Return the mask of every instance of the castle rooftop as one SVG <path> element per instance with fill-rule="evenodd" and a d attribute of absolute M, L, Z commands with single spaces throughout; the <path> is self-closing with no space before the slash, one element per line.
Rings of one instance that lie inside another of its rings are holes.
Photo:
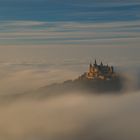
<path fill-rule="evenodd" d="M 92 80 L 92 79 L 107 80 L 113 80 L 111 79 L 115 78 L 116 75 L 114 71 L 114 67 L 112 66 L 107 65 L 109 64 L 105 65 L 101 62 L 99 65 L 96 60 L 95 60 L 94 64 L 89 63 L 91 64 L 89 64 L 89 68 L 87 72 L 82 76 L 84 79 L 88 79 Z"/>

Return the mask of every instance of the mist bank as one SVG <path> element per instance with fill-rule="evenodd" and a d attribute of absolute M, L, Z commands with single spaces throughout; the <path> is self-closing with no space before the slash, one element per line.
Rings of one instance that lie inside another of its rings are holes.
<path fill-rule="evenodd" d="M 51 68 L 46 70 L 47 69 L 40 69 L 36 70 L 32 69 L 18 70 L 11 72 L 13 74 L 9 74 L 9 75 L 2 78 L 0 84 L 1 82 L 2 87 L 0 87 L 1 92 L 0 93 L 0 103 L 2 103 L 6 102 L 6 103 L 17 100 L 30 99 L 47 99 L 50 97 L 56 97 L 75 92 L 83 94 L 100 94 L 111 94 L 116 96 L 119 95 L 131 93 L 136 92 L 138 92 L 140 88 L 140 82 L 138 69 L 135 71 L 118 71 L 118 77 L 117 79 L 112 81 L 96 80 L 80 80 L 77 78 L 79 74 L 73 71 L 61 69 L 55 69 L 55 70 Z"/>
<path fill-rule="evenodd" d="M 139 140 L 140 138 L 139 130 L 140 128 L 139 124 L 140 112 L 139 108 L 140 104 L 140 92 L 133 93 L 129 94 L 124 94 L 120 96 L 107 95 L 103 95 L 83 94 L 77 92 L 75 93 L 71 93 L 51 98 L 38 100 L 27 99 L 21 100 L 17 100 L 10 104 L 4 105 L 0 105 L 1 118 L 0 121 L 0 139 L 11 140 L 22 140 L 26 139 L 31 140 L 37 139 L 42 140 L 72 140 L 89 140 L 93 139 L 106 140 L 133 140 L 131 139 Z"/>
<path fill-rule="evenodd" d="M 70 79 L 74 79 L 81 74 L 81 71 L 78 73 L 69 69 L 60 69 L 48 68 L 47 70 L 42 68 L 35 70 L 34 68 L 26 69 L 21 68 L 21 69 L 12 70 L 8 68 L 7 70 L 1 69 L 1 85 L 0 90 L 4 92 L 0 92 L 0 111 L 1 115 L 0 124 L 0 139 L 9 140 L 33 140 L 37 139 L 42 140 L 89 140 L 93 139 L 104 140 L 133 140 L 131 139 L 139 140 L 140 136 L 139 132 L 140 128 L 139 124 L 140 112 L 139 108 L 140 104 L 140 93 L 139 89 L 140 85 L 139 78 L 139 69 L 134 69 L 137 71 L 130 71 L 122 70 L 119 71 L 126 79 L 123 86 L 120 91 L 116 92 L 112 91 L 110 93 L 100 94 L 96 91 L 91 93 L 85 90 L 70 90 L 66 88 L 65 92 L 62 94 L 61 90 L 56 89 L 52 88 L 52 92 L 49 93 L 48 86 L 56 82 L 59 85 L 64 84 L 63 81 Z"/>

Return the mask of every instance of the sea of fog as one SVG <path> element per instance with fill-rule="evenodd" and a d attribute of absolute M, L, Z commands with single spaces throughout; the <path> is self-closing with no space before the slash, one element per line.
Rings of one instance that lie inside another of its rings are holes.
<path fill-rule="evenodd" d="M 140 102 L 140 90 L 139 92 L 140 82 L 139 74 L 140 66 L 140 59 L 139 55 L 140 49 L 137 47 L 109 47 L 77 46 L 35 46 L 37 47 L 29 46 L 9 46 L 5 47 L 0 47 L 0 139 L 5 140 L 92 140 L 90 139 L 99 140 L 140 140 L 140 108 L 139 110 Z M 29 93 L 39 88 L 56 82 L 60 83 L 67 80 L 76 78 L 88 69 L 88 63 L 93 62 L 95 58 L 98 62 L 103 61 L 103 63 L 115 66 L 116 71 L 124 75 L 127 79 L 123 91 L 119 94 L 111 94 L 103 95 L 83 93 L 81 90 L 73 93 L 62 94 L 55 96 L 42 99 L 27 98 L 11 100 L 1 97 L 6 96 L 14 97 L 15 94 Z"/>

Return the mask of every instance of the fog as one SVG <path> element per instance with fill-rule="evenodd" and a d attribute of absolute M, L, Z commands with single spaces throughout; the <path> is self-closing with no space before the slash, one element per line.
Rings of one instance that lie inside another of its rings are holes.
<path fill-rule="evenodd" d="M 104 95 L 98 96 L 93 95 L 85 94 L 70 93 L 66 95 L 62 95 L 55 97 L 47 99 L 38 100 L 26 99 L 14 102 L 9 104 L 5 104 L 0 106 L 1 117 L 0 122 L 0 138 L 8 140 L 16 140 L 20 139 L 22 140 L 27 139 L 32 140 L 36 139 L 43 140 L 47 139 L 48 140 L 80 140 L 84 139 L 91 140 L 89 139 L 110 140 L 125 140 L 123 139 L 129 140 L 134 139 L 138 140 L 140 138 L 139 131 L 140 127 L 139 123 L 140 113 L 139 109 L 140 101 L 140 92 L 135 92 L 137 93 L 126 94 L 119 96 Z"/>
<path fill-rule="evenodd" d="M 140 128 L 139 122 L 140 114 L 139 105 L 140 107 L 140 93 L 139 89 L 140 85 L 139 72 L 139 58 L 137 54 L 133 60 L 129 55 L 129 50 L 126 54 L 124 58 L 121 50 L 120 57 L 113 57 L 113 52 L 106 58 L 107 51 L 99 59 L 106 63 L 108 63 L 115 66 L 115 70 L 120 73 L 126 78 L 123 90 L 118 94 L 93 94 L 86 93 L 82 91 L 72 92 L 67 91 L 67 94 L 54 94 L 58 96 L 39 98 L 32 98 L 32 96 L 18 99 L 17 98 L 11 101 L 7 98 L 2 98 L 3 96 L 8 97 L 9 95 L 14 97 L 15 94 L 22 94 L 24 93 L 29 94 L 35 90 L 53 83 L 60 83 L 66 80 L 74 79 L 87 70 L 90 59 L 87 54 L 91 52 L 92 48 L 83 52 L 83 50 L 79 56 L 73 54 L 73 58 L 70 60 L 73 51 L 65 52 L 63 57 L 60 52 L 66 50 L 60 49 L 58 53 L 51 53 L 51 48 L 44 53 L 44 49 L 38 53 L 39 49 L 35 48 L 33 52 L 32 49 L 22 48 L 9 52 L 3 48 L 5 51 L 5 55 L 0 52 L 0 94 L 0 139 L 7 140 L 55 140 L 89 140 L 93 139 L 98 140 L 139 140 L 140 136 L 139 132 Z M 100 51 L 95 47 L 96 53 L 92 51 L 95 55 L 95 57 L 99 56 Z M 22 53 L 24 49 L 25 57 Z M 56 56 L 60 56 L 58 60 Z M 49 54 L 45 56 L 47 52 Z"/>
<path fill-rule="evenodd" d="M 139 122 L 140 114 L 139 105 L 140 107 L 140 93 L 137 86 L 136 82 L 138 81 L 137 76 L 130 78 L 130 73 L 125 75 L 129 80 L 125 85 L 124 89 L 121 94 L 102 94 L 104 95 L 92 94 L 86 93 L 81 91 L 72 93 L 68 91 L 66 94 L 56 94 L 57 96 L 48 97 L 40 99 L 29 97 L 16 99 L 11 101 L 6 98 L 4 99 L 1 98 L 0 105 L 1 118 L 0 121 L 0 139 L 9 140 L 25 140 L 23 139 L 32 140 L 38 139 L 41 140 L 72 140 L 89 140 L 93 139 L 102 140 L 133 140 L 131 139 L 139 140 L 140 136 L 139 132 L 140 128 Z M 5 81 L 1 82 L 2 87 L 0 91 L 4 91 L 1 96 L 10 94 L 13 98 L 15 93 L 21 94 L 24 91 L 28 91 L 29 95 L 33 89 L 36 89 L 44 85 L 50 84 L 55 81 L 59 82 L 71 77 L 75 77 L 76 73 L 69 71 L 64 71 L 62 68 L 61 70 L 49 71 L 43 73 L 43 71 L 27 70 L 13 71 L 13 76 L 9 76 L 5 77 Z M 56 79 L 51 79 L 51 76 L 56 76 Z M 10 84 L 5 88 L 7 81 Z M 69 74 L 69 77 L 65 76 Z M 41 78 L 44 76 L 46 78 Z"/>

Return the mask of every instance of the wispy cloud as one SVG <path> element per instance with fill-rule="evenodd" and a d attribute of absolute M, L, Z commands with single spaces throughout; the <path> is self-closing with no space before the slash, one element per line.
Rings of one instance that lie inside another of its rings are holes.
<path fill-rule="evenodd" d="M 26 44 L 57 44 L 84 44 L 97 44 L 118 42 L 118 44 L 122 43 L 129 44 L 129 43 L 131 39 L 131 42 L 135 41 L 135 43 L 139 43 L 140 33 L 139 27 L 140 23 L 140 21 L 124 22 L 120 22 L 98 23 L 90 23 L 68 22 L 47 22 L 25 21 L 10 21 L 8 22 L 1 22 L 0 24 L 0 28 L 1 32 L 0 35 L 1 45 L 5 44 Z"/>

